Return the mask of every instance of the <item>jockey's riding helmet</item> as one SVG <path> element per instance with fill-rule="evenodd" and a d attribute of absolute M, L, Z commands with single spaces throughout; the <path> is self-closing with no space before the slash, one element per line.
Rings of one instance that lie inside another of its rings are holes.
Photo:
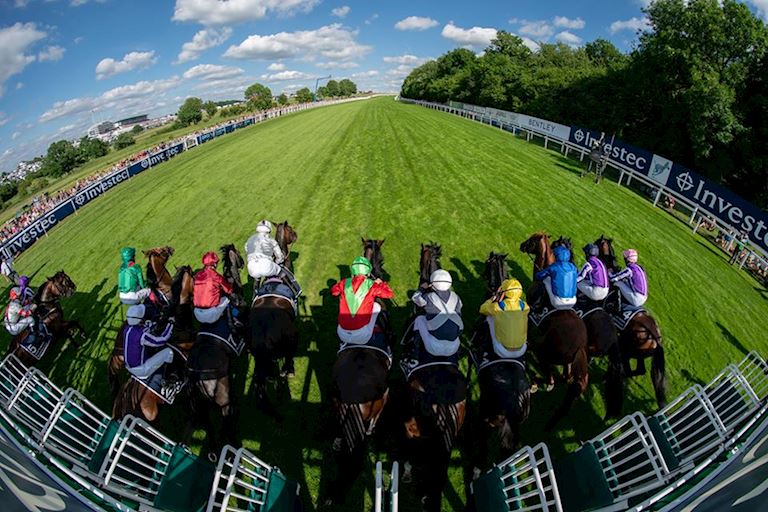
<path fill-rule="evenodd" d="M 137 305 L 133 305 L 129 307 L 126 313 L 127 323 L 132 326 L 139 325 L 144 318 L 146 312 L 146 308 L 142 303 Z"/>
<path fill-rule="evenodd" d="M 271 222 L 265 219 L 259 222 L 256 229 L 257 233 L 269 234 L 272 230 L 272 226 Z"/>
<path fill-rule="evenodd" d="M 372 266 L 368 259 L 362 256 L 358 256 L 352 263 L 350 268 L 352 276 L 363 275 L 369 275 L 372 269 Z"/>
<path fill-rule="evenodd" d="M 626 263 L 637 263 L 638 259 L 638 252 L 634 249 L 628 249 L 623 252 L 623 256 Z"/>
<path fill-rule="evenodd" d="M 590 243 L 590 244 L 585 245 L 583 249 L 584 252 L 587 257 L 594 256 L 598 256 L 599 254 L 599 248 L 594 244 Z"/>
<path fill-rule="evenodd" d="M 218 256 L 215 252 L 209 251 L 204 254 L 202 258 L 202 262 L 204 266 L 212 266 L 214 267 L 218 265 L 219 260 Z"/>
<path fill-rule="evenodd" d="M 433 288 L 438 291 L 446 291 L 450 290 L 452 283 L 452 279 L 450 275 L 447 271 L 442 269 L 438 269 L 433 272 L 430 277 L 430 282 Z"/>

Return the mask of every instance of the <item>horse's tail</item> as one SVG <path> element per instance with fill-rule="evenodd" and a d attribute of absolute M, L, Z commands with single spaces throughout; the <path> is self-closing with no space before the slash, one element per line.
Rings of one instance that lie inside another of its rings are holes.
<path fill-rule="evenodd" d="M 545 431 L 551 431 L 557 422 L 569 412 L 576 399 L 586 390 L 588 383 L 588 360 L 586 347 L 582 347 L 576 353 L 574 359 L 571 364 L 572 380 L 568 385 L 565 397 L 563 401 L 552 416 L 545 425 Z"/>
<path fill-rule="evenodd" d="M 659 339 L 657 340 L 655 349 L 653 350 L 651 364 L 651 377 L 656 397 L 657 403 L 659 408 L 663 408 L 666 404 L 666 394 L 667 382 L 665 368 L 665 359 L 663 347 Z"/>
<path fill-rule="evenodd" d="M 107 373 L 108 381 L 113 399 L 117 397 L 120 390 L 120 381 L 119 376 L 120 370 L 124 368 L 124 355 L 123 351 L 124 333 L 124 329 L 121 327 L 118 333 L 113 350 L 107 365 Z"/>

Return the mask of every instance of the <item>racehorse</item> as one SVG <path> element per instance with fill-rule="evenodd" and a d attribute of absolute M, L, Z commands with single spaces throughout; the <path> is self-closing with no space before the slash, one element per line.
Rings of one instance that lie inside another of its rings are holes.
<path fill-rule="evenodd" d="M 413 368 L 407 375 L 405 414 L 404 428 L 407 440 L 409 459 L 420 474 L 419 481 L 423 483 L 423 498 L 424 510 L 440 510 L 441 494 L 447 480 L 447 471 L 452 449 L 465 420 L 468 380 L 455 362 L 439 361 L 433 364 Z M 433 243 L 421 247 L 420 264 L 420 289 L 429 284 L 431 274 L 440 268 L 441 247 Z M 417 336 L 412 322 L 405 336 Z"/>
<path fill-rule="evenodd" d="M 149 287 L 154 291 L 159 291 L 163 296 L 166 301 L 170 301 L 171 295 L 172 277 L 166 266 L 168 259 L 174 254 L 174 248 L 169 246 L 164 246 L 150 249 L 141 252 L 148 258 L 146 277 Z"/>
<path fill-rule="evenodd" d="M 285 257 L 283 264 L 284 267 L 293 273 L 292 259 L 290 255 L 290 248 L 293 243 L 295 243 L 298 237 L 294 229 L 289 225 L 287 219 L 285 221 L 276 225 L 276 234 L 275 239 L 280 247 Z"/>
<path fill-rule="evenodd" d="M 580 296 L 574 309 L 578 311 L 587 329 L 589 358 L 608 356 L 608 366 L 604 377 L 605 389 L 606 419 L 621 417 L 624 398 L 624 369 L 616 327 L 610 314 L 603 308 L 604 303 L 596 303 L 584 296 Z M 552 243 L 552 248 L 564 245 L 571 253 L 571 260 L 573 264 L 573 250 L 570 238 L 561 237 Z"/>
<path fill-rule="evenodd" d="M 373 434 L 375 427 L 388 400 L 389 392 L 387 380 L 392 361 L 390 355 L 381 350 L 364 345 L 348 346 L 339 351 L 332 370 L 331 404 L 339 430 L 339 435 L 334 442 L 334 451 L 339 473 L 328 492 L 326 504 L 341 503 L 360 473 L 364 463 L 368 436 Z M 383 274 L 381 246 L 384 240 L 363 240 L 364 255 L 372 264 L 371 279 Z M 386 339 L 391 341 L 391 334 L 388 317 L 385 313 L 384 305 L 380 303 L 382 309 L 377 318 L 377 325 L 385 334 Z"/>
<path fill-rule="evenodd" d="M 160 406 L 167 403 L 160 395 L 135 378 L 130 378 L 119 388 L 118 372 L 124 367 L 124 337 L 126 323 L 120 329 L 108 366 L 108 376 L 113 395 L 115 398 L 113 406 L 113 418 L 118 419 L 128 414 L 153 422 L 157 416 Z M 165 370 L 183 378 L 186 358 L 195 341 L 195 334 L 191 317 L 192 301 L 194 286 L 191 267 L 185 265 L 179 268 L 176 275 L 172 280 L 171 293 L 170 313 L 180 319 L 175 326 L 169 347 L 174 351 L 174 359 Z M 170 320 L 161 312 L 158 316 L 159 321 L 163 323 Z"/>
<path fill-rule="evenodd" d="M 296 325 L 296 298 L 292 298 L 280 289 L 283 283 L 270 283 L 266 281 L 263 286 L 261 295 L 255 295 L 252 302 L 249 315 L 250 332 L 249 349 L 254 359 L 255 365 L 253 381 L 257 402 L 265 411 L 279 417 L 272 407 L 267 394 L 267 379 L 276 373 L 277 360 L 284 359 L 279 374 L 281 378 L 294 376 L 294 359 L 298 346 L 299 335 Z M 284 266 L 291 272 L 290 245 L 297 240 L 297 234 L 287 221 L 277 224 L 276 239 L 285 257 Z"/>
<path fill-rule="evenodd" d="M 196 424 L 203 425 L 212 438 L 209 444 L 209 458 L 213 460 L 225 444 L 237 445 L 236 428 L 238 410 L 230 393 L 235 360 L 240 355 L 245 344 L 240 333 L 231 332 L 226 312 L 219 321 L 213 324 L 201 324 L 196 340 L 190 351 L 186 364 L 187 379 L 191 387 L 191 414 L 187 429 L 187 438 L 191 439 L 191 435 Z M 224 264 L 223 276 L 226 281 L 233 285 L 232 303 L 236 307 L 244 302 L 242 295 L 243 291 L 239 274 L 245 262 L 233 244 L 220 247 Z M 212 411 L 221 416 L 222 423 L 220 433 L 209 420 Z"/>
<path fill-rule="evenodd" d="M 33 347 L 25 347 L 22 343 L 30 335 L 30 330 L 26 329 L 12 339 L 7 352 L 15 354 L 25 366 L 32 366 L 37 363 L 54 343 L 60 340 L 69 339 L 78 350 L 79 344 L 75 338 L 75 333 L 84 340 L 86 336 L 85 331 L 78 320 L 68 321 L 64 319 L 64 313 L 60 303 L 60 298 L 72 296 L 76 290 L 76 285 L 62 269 L 49 277 L 36 293 L 33 302 L 38 306 L 34 313 L 37 326 L 43 325 L 43 330 L 47 330 L 51 342 L 46 344 L 46 339 L 41 339 L 44 334 L 39 334 L 38 340 Z"/>
<path fill-rule="evenodd" d="M 645 358 L 651 357 L 651 378 L 658 407 L 662 409 L 666 404 L 666 389 L 667 385 L 665 369 L 665 359 L 661 332 L 656 321 L 647 311 L 643 309 L 631 318 L 619 335 L 619 342 L 625 372 L 628 377 L 646 374 Z M 602 235 L 595 243 L 599 249 L 599 257 L 611 273 L 619 272 L 612 244 L 612 240 Z M 636 359 L 637 363 L 635 371 L 631 371 L 630 358 Z M 616 290 L 612 293 L 621 293 Z"/>
<path fill-rule="evenodd" d="M 184 340 L 195 339 L 192 308 L 194 281 L 191 267 L 186 265 L 179 268 L 171 283 L 171 303 L 167 315 L 173 316 L 176 320 L 174 328 L 174 338 Z M 107 374 L 111 392 L 113 399 L 116 398 L 121 386 L 119 374 L 124 367 L 124 333 L 128 322 L 123 322 L 118 332 L 110 359 L 107 364 Z"/>
<path fill-rule="evenodd" d="M 487 453 L 488 443 L 484 430 L 496 430 L 499 439 L 501 450 L 500 458 L 504 459 L 511 454 L 518 442 L 520 425 L 528 418 L 530 411 L 530 386 L 526 373 L 526 367 L 524 361 L 500 358 L 486 365 L 480 360 L 483 352 L 489 349 L 491 344 L 489 325 L 482 317 L 472 333 L 471 341 L 474 362 L 478 368 L 478 377 L 480 389 L 480 397 L 479 408 L 482 427 L 478 429 L 483 434 L 473 437 L 480 449 L 476 466 L 487 464 Z M 485 263 L 485 277 L 487 285 L 487 298 L 494 295 L 508 275 L 506 260 L 507 255 L 491 252 Z"/>
<path fill-rule="evenodd" d="M 567 392 L 563 401 L 545 425 L 547 431 L 551 430 L 558 421 L 567 414 L 576 399 L 586 390 L 588 383 L 588 338 L 585 324 L 573 310 L 553 310 L 540 325 L 539 332 L 543 335 L 541 340 L 533 346 L 538 362 L 542 365 L 547 388 L 554 387 L 553 365 L 563 365 L 565 369 L 563 376 L 568 384 Z M 520 244 L 520 251 L 534 256 L 533 275 L 554 263 L 555 259 L 546 234 L 539 231 Z M 547 294 L 541 282 L 534 282 L 528 291 L 529 302 L 535 303 L 534 297 Z"/>

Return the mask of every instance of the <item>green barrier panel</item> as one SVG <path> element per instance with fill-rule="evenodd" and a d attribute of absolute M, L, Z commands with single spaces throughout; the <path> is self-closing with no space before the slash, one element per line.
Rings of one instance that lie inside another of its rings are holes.
<path fill-rule="evenodd" d="M 175 445 L 167 470 L 158 490 L 154 503 L 155 507 L 172 512 L 199 512 L 205 509 L 208 500 L 216 469 L 212 464 L 188 452 L 181 445 Z"/>
<path fill-rule="evenodd" d="M 98 475 L 102 465 L 109 451 L 112 442 L 119 428 L 119 423 L 114 420 L 111 420 L 104 435 L 98 445 L 91 460 L 88 464 L 88 468 L 91 473 Z"/>
<path fill-rule="evenodd" d="M 650 428 L 651 432 L 655 439 L 668 468 L 671 472 L 680 466 L 680 462 L 671 444 L 665 435 L 663 427 L 656 416 L 651 416 L 647 421 Z"/>
<path fill-rule="evenodd" d="M 502 484 L 500 468 L 494 467 L 491 471 L 483 475 L 472 483 L 473 494 L 472 496 L 477 512 L 496 512 L 509 510 Z"/>
<path fill-rule="evenodd" d="M 566 456 L 555 464 L 559 493 L 564 511 L 582 511 L 611 505 L 615 499 L 609 487 L 594 446 L 588 443 L 574 453 Z"/>
<path fill-rule="evenodd" d="M 270 512 L 292 512 L 296 509 L 297 491 L 297 483 L 286 479 L 284 475 L 277 470 L 273 470 L 270 475 L 264 511 Z"/>

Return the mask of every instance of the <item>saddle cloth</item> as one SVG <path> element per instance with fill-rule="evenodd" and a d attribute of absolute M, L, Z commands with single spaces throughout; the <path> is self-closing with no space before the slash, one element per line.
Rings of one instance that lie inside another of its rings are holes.
<path fill-rule="evenodd" d="M 20 344 L 21 348 L 27 352 L 38 362 L 46 353 L 52 342 L 52 337 L 44 324 L 41 321 L 40 326 L 40 332 L 32 339 L 31 335 L 24 339 Z"/>
<path fill-rule="evenodd" d="M 624 330 L 632 319 L 640 313 L 647 313 L 646 308 L 631 305 L 626 303 L 622 303 L 621 313 L 618 315 L 614 314 L 612 317 L 614 324 L 620 331 Z"/>
<path fill-rule="evenodd" d="M 198 331 L 198 335 L 206 335 L 223 343 L 238 356 L 241 354 L 245 346 L 245 342 L 243 338 L 237 339 L 233 335 L 226 317 L 222 316 L 218 321 L 212 324 L 202 324 L 200 331 Z"/>

